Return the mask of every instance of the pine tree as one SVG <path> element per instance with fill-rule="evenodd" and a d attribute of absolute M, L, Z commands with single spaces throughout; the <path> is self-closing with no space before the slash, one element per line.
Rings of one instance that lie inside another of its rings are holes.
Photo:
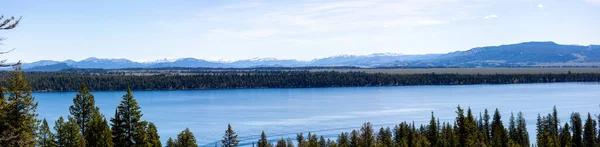
<path fill-rule="evenodd" d="M 368 123 L 364 123 L 360 130 L 360 139 L 361 141 L 360 146 L 363 147 L 373 147 L 375 146 L 374 141 L 375 141 L 373 136 L 374 132 L 372 125 L 370 122 L 366 122 Z"/>
<path fill-rule="evenodd" d="M 166 147 L 176 147 L 177 145 L 176 146 L 176 142 L 177 141 L 173 140 L 170 136 L 166 143 L 167 144 Z"/>
<path fill-rule="evenodd" d="M 492 141 L 491 145 L 495 147 L 507 147 L 509 141 L 506 130 L 504 127 L 502 122 L 500 113 L 498 109 L 497 108 L 494 114 L 493 119 L 491 126 L 492 128 L 491 136 L 492 135 L 491 141 Z"/>
<path fill-rule="evenodd" d="M 160 136 L 158 134 L 158 130 L 154 123 L 150 122 L 151 123 L 148 123 L 146 130 L 147 136 L 146 134 L 148 141 L 148 147 L 162 147 L 162 145 L 160 141 Z"/>
<path fill-rule="evenodd" d="M 571 114 L 571 123 L 572 127 L 571 127 L 573 135 L 572 136 L 572 143 L 573 147 L 582 147 L 584 146 L 583 141 L 583 133 L 582 122 L 581 117 L 579 113 L 574 112 L 574 113 Z"/>
<path fill-rule="evenodd" d="M 220 142 L 223 144 L 222 147 L 237 147 L 239 143 L 239 140 L 237 140 L 238 135 L 237 135 L 235 131 L 233 131 L 231 126 L 232 125 L 228 124 L 228 128 L 223 136 L 223 140 Z M 283 137 L 282 140 L 283 142 Z M 278 143 L 279 145 L 279 142 Z"/>
<path fill-rule="evenodd" d="M 193 134 L 189 129 L 190 128 L 187 128 L 179 134 L 178 135 L 176 140 L 175 141 L 176 147 L 197 147 L 196 140 Z"/>
<path fill-rule="evenodd" d="M 276 147 L 287 147 L 287 143 L 282 137 L 281 139 L 277 141 Z"/>
<path fill-rule="evenodd" d="M 319 146 L 319 142 L 316 134 L 312 134 L 312 136 L 310 132 L 309 131 L 308 138 L 309 136 L 308 142 L 308 146 L 311 147 L 317 147 Z"/>
<path fill-rule="evenodd" d="M 583 138 L 584 146 L 589 147 L 595 147 L 597 146 L 596 129 L 596 124 L 595 119 L 594 121 L 589 112 L 588 114 L 585 125 L 584 126 L 584 133 Z"/>
<path fill-rule="evenodd" d="M 306 139 L 304 138 L 303 133 L 298 133 L 296 139 L 298 143 L 298 147 L 304 147 L 308 146 L 306 144 Z"/>
<path fill-rule="evenodd" d="M 130 88 L 128 88 L 125 95 L 123 95 L 121 102 L 118 106 L 116 112 L 115 117 L 111 119 L 113 135 L 114 139 L 113 139 L 115 146 L 129 146 L 142 145 L 147 144 L 146 134 L 145 129 L 147 122 L 141 120 L 142 114 L 139 106 L 132 93 Z"/>
<path fill-rule="evenodd" d="M 82 84 L 78 92 L 74 98 L 73 99 L 73 104 L 69 108 L 70 113 L 76 121 L 78 125 L 83 136 L 86 136 L 87 126 L 88 122 L 90 122 L 95 114 L 95 113 L 99 113 L 99 108 L 96 107 L 95 104 L 94 96 L 90 93 L 85 83 L 83 84 Z"/>
<path fill-rule="evenodd" d="M 487 144 L 491 144 L 491 132 L 490 121 L 490 117 L 488 109 L 485 109 L 484 112 L 483 120 L 484 136 L 485 137 L 484 139 Z"/>
<path fill-rule="evenodd" d="M 42 123 L 39 129 L 37 134 L 38 136 L 38 142 L 37 146 L 40 147 L 53 147 L 55 146 L 53 140 L 54 142 L 54 135 L 50 130 L 49 126 L 46 120 L 47 119 L 43 119 Z"/>
<path fill-rule="evenodd" d="M 16 66 L 14 72 L 10 72 L 10 75 L 7 81 L 7 86 L 6 91 L 8 95 L 7 101 L 2 100 L 0 105 L 4 105 L 1 114 L 3 124 L 1 124 L 0 137 L 0 146 L 33 146 L 37 143 L 35 139 L 36 137 L 36 133 L 39 120 L 36 119 L 37 115 L 36 111 L 38 104 L 33 96 L 31 95 L 32 89 L 26 79 L 20 66 Z"/>
<path fill-rule="evenodd" d="M 342 132 L 339 136 L 338 134 L 337 142 L 339 147 L 350 147 L 350 141 L 349 134 L 346 132 Z"/>
<path fill-rule="evenodd" d="M 360 147 L 361 145 L 361 140 L 359 136 L 358 131 L 354 130 L 351 132 L 350 143 L 350 147 Z"/>
<path fill-rule="evenodd" d="M 293 142 L 291 138 L 288 137 L 286 141 L 286 143 L 287 147 L 295 147 Z"/>
<path fill-rule="evenodd" d="M 84 136 L 86 140 L 86 146 L 93 147 L 110 147 L 114 146 L 112 138 L 112 131 L 106 119 L 99 113 L 95 113 L 91 120 L 87 123 L 86 132 L 88 132 L 88 136 Z"/>
<path fill-rule="evenodd" d="M 320 136 L 319 141 L 319 147 L 326 147 L 327 146 L 327 142 L 323 136 Z"/>
<path fill-rule="evenodd" d="M 262 131 L 261 136 L 261 137 L 258 141 L 258 147 L 270 147 L 269 142 L 266 135 L 264 131 Z"/>
<path fill-rule="evenodd" d="M 79 147 L 84 146 L 83 137 L 81 133 L 80 135 L 80 130 L 76 121 L 76 120 L 71 117 L 68 118 L 69 120 L 65 122 L 62 116 L 55 122 L 54 130 L 55 128 L 56 134 L 56 140 L 57 146 L 64 147 Z"/>
<path fill-rule="evenodd" d="M 571 147 L 572 145 L 572 138 L 570 130 L 571 129 L 567 122 L 564 126 L 565 127 L 561 128 L 560 137 L 560 141 L 561 147 Z"/>
<path fill-rule="evenodd" d="M 438 125 L 436 121 L 436 119 L 433 112 L 431 112 L 431 117 L 430 122 L 428 127 L 428 131 L 427 138 L 430 142 L 431 144 L 431 146 L 437 146 L 439 134 Z"/>
<path fill-rule="evenodd" d="M 525 147 L 530 146 L 529 135 L 528 131 L 526 125 L 527 127 L 526 121 L 524 117 L 522 112 L 519 112 L 517 115 L 517 121 L 516 119 L 517 126 L 516 130 L 517 132 L 517 136 L 516 140 L 513 140 L 518 144 L 522 146 L 520 147 Z"/>

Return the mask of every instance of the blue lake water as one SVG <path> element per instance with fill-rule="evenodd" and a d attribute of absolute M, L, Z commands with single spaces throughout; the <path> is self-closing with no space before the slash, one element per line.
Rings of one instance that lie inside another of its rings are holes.
<path fill-rule="evenodd" d="M 242 144 L 247 145 L 257 141 L 263 129 L 271 140 L 290 137 L 295 141 L 295 134 L 301 132 L 312 132 L 326 137 L 335 138 L 340 133 L 357 129 L 365 122 L 372 122 L 376 128 L 395 125 L 405 121 L 413 121 L 419 124 L 427 124 L 432 110 L 441 121 L 454 121 L 456 106 L 471 107 L 475 113 L 483 112 L 485 108 L 491 109 L 500 108 L 504 123 L 507 123 L 511 111 L 522 111 L 525 115 L 532 141 L 535 139 L 535 125 L 538 112 L 547 115 L 555 104 L 558 109 L 561 123 L 567 122 L 571 112 L 590 112 L 597 115 L 600 110 L 600 83 L 557 83 L 550 84 L 475 85 L 459 86 L 428 86 L 313 88 L 265 89 L 203 90 L 177 91 L 133 91 L 134 95 L 142 109 L 143 119 L 157 124 L 163 145 L 169 137 L 176 137 L 177 133 L 188 127 L 194 132 L 199 144 L 205 146 L 214 146 L 215 142 L 220 140 L 229 122 L 238 134 Z M 39 104 L 38 109 L 39 117 L 48 119 L 51 126 L 58 117 L 69 115 L 68 109 L 76 92 L 40 92 L 34 94 Z M 112 117 L 124 91 L 106 91 L 104 92 L 92 92 L 96 99 L 96 104 L 107 118 Z"/>

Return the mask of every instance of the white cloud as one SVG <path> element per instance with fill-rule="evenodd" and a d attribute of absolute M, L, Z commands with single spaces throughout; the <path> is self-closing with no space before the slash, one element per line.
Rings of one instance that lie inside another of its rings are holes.
<path fill-rule="evenodd" d="M 544 5 L 542 4 L 538 4 L 537 7 L 540 8 L 544 8 Z"/>
<path fill-rule="evenodd" d="M 499 17 L 496 15 L 486 15 L 488 16 L 484 16 L 483 19 L 494 19 Z"/>

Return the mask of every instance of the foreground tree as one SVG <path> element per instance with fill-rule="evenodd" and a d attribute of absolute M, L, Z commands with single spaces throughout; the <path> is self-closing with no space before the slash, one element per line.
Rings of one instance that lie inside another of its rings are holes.
<path fill-rule="evenodd" d="M 2 95 L 2 99 L 0 102 L 0 146 L 34 146 L 36 143 L 35 139 L 36 137 L 37 125 L 39 121 L 36 119 L 37 115 L 36 110 L 38 105 L 31 93 L 31 88 L 25 77 L 21 67 L 16 66 L 14 72 L 11 72 L 7 82 L 6 94 L 8 94 L 8 98 L 4 101 L 4 95 Z"/>
<path fill-rule="evenodd" d="M 197 147 L 196 139 L 193 134 L 189 129 L 190 128 L 187 128 L 179 134 L 178 135 L 176 140 L 175 141 L 176 147 Z"/>
<path fill-rule="evenodd" d="M 46 120 L 47 119 L 43 119 L 42 123 L 39 128 L 38 133 L 38 142 L 37 146 L 40 147 L 51 147 L 55 146 L 54 141 L 54 135 L 50 130 L 49 126 Z"/>
<path fill-rule="evenodd" d="M 114 144 L 112 138 L 112 132 L 107 121 L 102 115 L 98 113 L 94 113 L 94 115 L 91 120 L 87 123 L 86 132 L 88 132 L 88 136 L 84 136 L 86 140 L 86 146 L 93 147 L 110 147 L 114 146 Z"/>
<path fill-rule="evenodd" d="M 125 95 L 123 95 L 121 102 L 118 106 L 114 118 L 111 118 L 112 132 L 114 144 L 116 146 L 130 146 L 147 144 L 146 133 L 145 128 L 147 124 L 146 122 L 141 120 L 142 114 L 140 109 L 141 109 L 134 97 L 130 89 L 128 88 Z"/>
<path fill-rule="evenodd" d="M 237 135 L 235 131 L 233 131 L 231 126 L 232 125 L 228 124 L 228 128 L 223 136 L 223 140 L 220 142 L 223 144 L 222 147 L 237 147 L 239 143 L 239 140 L 237 140 L 238 135 Z M 285 147 L 285 142 L 282 137 L 281 142 L 282 140 L 284 144 L 283 144 Z M 278 141 L 278 147 L 280 143 Z"/>
<path fill-rule="evenodd" d="M 507 147 L 509 142 L 509 139 L 507 135 L 506 129 L 504 127 L 502 122 L 500 113 L 498 109 L 497 108 L 494 114 L 493 119 L 491 126 L 492 127 L 491 134 L 492 135 L 491 140 L 492 143 L 490 144 L 494 147 Z"/>
<path fill-rule="evenodd" d="M 374 139 L 375 139 L 373 136 L 374 132 L 372 124 L 369 122 L 365 123 L 364 123 L 360 130 L 360 146 L 363 147 L 373 147 L 375 146 Z"/>
<path fill-rule="evenodd" d="M 158 134 L 158 130 L 154 123 L 150 122 L 151 123 L 148 123 L 146 130 L 148 142 L 148 147 L 162 147 L 162 145 L 160 141 L 160 136 Z"/>
<path fill-rule="evenodd" d="M 269 142 L 266 135 L 264 131 L 262 131 L 261 136 L 261 137 L 258 141 L 258 147 L 270 147 Z"/>
<path fill-rule="evenodd" d="M 56 142 L 57 146 L 64 147 L 79 147 L 84 146 L 83 136 L 80 134 L 80 130 L 76 122 L 76 120 L 70 117 L 68 118 L 69 120 L 65 122 L 62 116 L 55 123 L 54 130 L 55 128 L 56 134 Z"/>
<path fill-rule="evenodd" d="M 90 93 L 85 83 L 83 84 L 82 84 L 78 92 L 74 98 L 73 99 L 73 104 L 69 108 L 70 113 L 76 121 L 78 125 L 83 136 L 87 136 L 86 133 L 88 124 L 99 111 L 99 108 L 96 107 L 95 104 L 94 96 Z"/>
<path fill-rule="evenodd" d="M 597 146 L 596 129 L 596 123 L 594 119 L 592 118 L 590 113 L 588 113 L 588 114 L 585 125 L 584 126 L 584 133 L 583 138 L 584 146 L 591 147 L 595 147 Z"/>
<path fill-rule="evenodd" d="M 580 114 L 575 112 L 571 114 L 571 123 L 572 127 L 571 127 L 573 135 L 572 136 L 572 145 L 575 147 L 582 147 L 584 146 L 583 141 L 583 135 L 582 120 Z"/>

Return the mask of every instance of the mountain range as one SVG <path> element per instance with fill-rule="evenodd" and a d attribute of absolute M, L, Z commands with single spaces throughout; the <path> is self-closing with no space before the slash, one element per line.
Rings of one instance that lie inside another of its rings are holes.
<path fill-rule="evenodd" d="M 352 66 L 369 68 L 376 67 L 520 67 L 543 66 L 596 66 L 600 65 L 600 45 L 563 45 L 552 42 L 526 42 L 522 43 L 496 46 L 478 47 L 464 51 L 459 51 L 442 54 L 433 54 L 411 55 L 388 53 L 379 53 L 368 55 L 342 55 L 316 59 L 309 61 L 305 61 L 289 59 L 283 60 L 272 58 L 257 58 L 227 62 L 213 61 L 191 58 L 184 58 L 173 60 L 160 60 L 153 62 L 137 62 L 126 59 L 107 59 L 91 57 L 84 60 L 78 61 L 71 60 L 61 61 L 43 60 L 30 63 L 24 63 L 22 66 L 24 70 L 35 71 L 54 71 L 72 68 L 94 68 L 109 69 L 132 68 L 163 68 L 167 67 L 212 68 L 241 68 L 264 67 L 295 67 L 318 66 Z"/>

